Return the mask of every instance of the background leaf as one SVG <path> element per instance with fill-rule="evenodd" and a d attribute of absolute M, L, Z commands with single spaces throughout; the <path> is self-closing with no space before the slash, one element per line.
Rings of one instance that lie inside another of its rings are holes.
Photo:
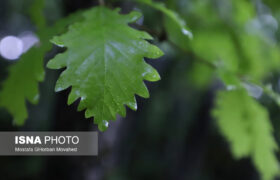
<path fill-rule="evenodd" d="M 221 132 L 231 144 L 230 144 L 233 155 L 238 159 L 246 157 L 251 157 L 256 167 L 259 171 L 264 179 L 272 179 L 278 174 L 279 170 L 277 159 L 274 153 L 277 147 L 277 146 L 272 133 L 273 129 L 270 123 L 269 116 L 267 110 L 262 106 L 257 103 L 253 98 L 249 96 L 245 90 L 235 90 L 233 91 L 223 91 L 219 92 L 216 102 L 216 107 L 213 111 L 214 118 L 217 118 L 217 123 L 219 127 Z"/>
<path fill-rule="evenodd" d="M 24 54 L 21 57 L 16 64 L 12 65 L 9 69 L 9 74 L 8 78 L 4 81 L 2 85 L 3 87 L 0 92 L 0 106 L 6 108 L 12 115 L 14 119 L 14 123 L 17 125 L 21 125 L 24 123 L 28 116 L 26 105 L 26 100 L 33 104 L 37 104 L 39 100 L 39 96 L 38 83 L 44 81 L 45 72 L 43 66 L 45 54 L 52 48 L 52 44 L 48 40 L 55 35 L 60 33 L 66 30 L 67 25 L 80 17 L 80 13 L 78 12 L 74 14 L 57 22 L 56 24 L 51 27 L 46 27 L 37 32 L 40 40 L 40 43 Z M 21 79 L 24 75 L 24 81 Z"/>
<path fill-rule="evenodd" d="M 185 21 L 174 11 L 171 10 L 166 7 L 164 3 L 156 2 L 151 1 L 153 0 L 137 0 L 137 2 L 142 3 L 151 7 L 162 12 L 165 16 L 165 29 L 166 27 L 168 34 L 169 32 L 173 40 L 174 37 L 176 42 L 176 40 L 178 40 L 177 36 L 182 37 L 183 37 L 184 40 L 186 37 L 192 39 L 193 36 L 191 32 L 187 26 Z"/>

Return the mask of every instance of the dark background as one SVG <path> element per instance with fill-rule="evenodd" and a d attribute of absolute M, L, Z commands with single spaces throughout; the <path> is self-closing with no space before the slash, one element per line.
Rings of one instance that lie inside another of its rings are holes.
<path fill-rule="evenodd" d="M 215 120 L 210 117 L 210 113 L 215 95 L 216 90 L 222 87 L 221 83 L 216 80 L 202 88 L 193 86 L 189 73 L 194 64 L 192 56 L 184 56 L 182 51 L 168 43 L 165 32 L 160 32 L 155 41 L 167 54 L 158 60 L 146 60 L 159 71 L 162 80 L 155 83 L 147 83 L 151 96 L 148 100 L 137 97 L 138 107 L 137 113 L 127 108 L 127 118 L 118 118 L 115 122 L 111 122 L 107 131 L 99 134 L 99 156 L 93 157 L 0 157 L 0 179 L 36 179 L 101 180 L 123 180 L 164 179 L 215 180 L 259 179 L 259 176 L 249 159 L 234 160 L 230 152 L 229 145 L 220 134 L 216 127 Z M 29 117 L 23 127 L 13 127 L 11 116 L 4 109 L 0 109 L 0 131 L 90 131 L 97 130 L 97 126 L 93 124 L 93 119 L 84 119 L 84 112 L 76 112 L 77 102 L 70 106 L 66 105 L 69 90 L 54 94 L 54 86 L 60 72 L 46 69 L 46 79 L 40 86 L 41 98 L 39 104 L 35 106 L 28 103 Z M 29 30 L 36 33 L 36 29 L 26 14 L 24 1 L 12 0 L 0 0 L 0 38 L 6 35 L 17 35 L 24 31 Z M 97 5 L 98 2 L 90 0 L 49 0 L 45 12 L 48 23 L 52 23 L 61 17 L 65 16 L 79 9 L 85 9 Z M 0 83 L 7 77 L 7 67 L 15 63 L 0 57 Z M 143 24 L 149 26 L 150 21 L 154 20 L 155 24 L 153 29 L 161 28 L 159 23 L 161 15 L 157 12 L 151 15 L 147 11 L 147 17 Z M 116 2 L 110 1 L 111 6 L 121 6 L 125 13 L 134 8 L 134 4 L 129 2 Z M 59 48 L 55 48 L 46 55 L 45 63 L 58 52 Z M 268 102 L 273 120 L 277 111 L 275 104 Z"/>

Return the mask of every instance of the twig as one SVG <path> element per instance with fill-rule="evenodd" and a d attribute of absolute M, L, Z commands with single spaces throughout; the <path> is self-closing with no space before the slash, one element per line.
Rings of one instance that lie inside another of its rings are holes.
<path fill-rule="evenodd" d="M 105 6 L 105 1 L 103 0 L 99 0 L 99 5 L 104 6 Z"/>

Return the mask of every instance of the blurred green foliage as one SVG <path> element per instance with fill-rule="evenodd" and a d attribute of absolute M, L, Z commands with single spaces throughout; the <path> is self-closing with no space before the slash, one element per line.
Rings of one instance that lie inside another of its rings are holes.
<path fill-rule="evenodd" d="M 278 162 L 275 153 L 278 149 L 278 143 L 279 139 L 275 138 L 273 129 L 280 129 L 275 122 L 271 123 L 269 115 L 270 109 L 263 97 L 270 100 L 270 105 L 274 100 L 279 107 L 279 94 L 278 82 L 272 79 L 279 78 L 280 58 L 280 48 L 279 44 L 280 36 L 278 27 L 280 20 L 280 3 L 276 0 L 199 0 L 171 0 L 159 1 L 145 0 L 125 1 L 105 0 L 106 6 L 115 7 L 122 5 L 130 10 L 135 8 L 142 12 L 144 16 L 143 23 L 139 22 L 135 27 L 148 32 L 155 37 L 154 43 L 163 49 L 166 55 L 172 57 L 174 62 L 188 60 L 193 62 L 185 66 L 187 76 L 183 78 L 172 77 L 172 81 L 180 81 L 176 83 L 170 83 L 170 87 L 185 83 L 182 79 L 191 82 L 193 87 L 201 91 L 209 89 L 214 91 L 219 90 L 212 113 L 218 128 L 223 136 L 228 140 L 234 157 L 240 159 L 249 156 L 263 179 L 272 179 L 279 174 Z M 43 80 L 43 61 L 44 55 L 51 47 L 49 40 L 55 35 L 64 32 L 67 25 L 75 23 L 78 19 L 61 20 L 65 22 L 58 26 L 58 30 L 47 25 L 49 20 L 44 17 L 42 12 L 44 1 L 40 0 L 35 0 L 30 9 L 32 13 L 29 13 L 32 20 L 37 27 L 41 42 L 39 47 L 35 47 L 21 57 L 21 61 L 10 67 L 8 79 L 2 84 L 2 89 L 0 93 L 0 105 L 5 107 L 15 116 L 17 124 L 22 124 L 27 115 L 25 104 L 25 99 L 35 104 L 38 96 L 37 83 Z M 171 107 L 165 91 L 156 93 L 155 102 L 148 114 L 153 113 L 157 116 L 150 115 L 150 120 L 146 131 L 154 135 L 155 140 L 163 129 L 153 128 L 158 126 Z M 74 52 L 78 58 L 82 58 L 83 54 Z M 21 78 L 28 78 L 26 82 L 19 83 Z M 169 88 L 173 91 L 172 96 L 176 96 L 176 89 Z M 181 128 L 178 134 L 184 134 Z M 118 108 L 124 104 L 117 103 Z M 70 81 L 76 75 L 72 74 Z M 108 102 L 112 103 L 113 96 Z M 74 27 L 79 31 L 81 27 Z M 65 61 L 64 66 L 70 64 Z M 90 102 L 88 106 L 95 106 Z M 77 87 L 82 85 L 76 82 Z M 75 34 L 69 30 L 70 35 Z M 182 85 L 181 89 L 187 89 Z M 163 128 L 169 127 L 163 124 Z M 76 100 L 78 96 L 71 99 Z M 108 17 L 108 21 L 113 20 Z M 67 57 L 62 60 L 67 61 Z M 91 36 L 90 32 L 86 35 Z M 35 71 L 32 66 L 36 67 Z"/>
<path fill-rule="evenodd" d="M 213 112 L 214 116 L 218 119 L 217 123 L 221 130 L 221 131 L 231 144 L 233 154 L 236 158 L 240 159 L 245 157 L 250 156 L 258 169 L 262 175 L 263 179 L 272 179 L 278 174 L 279 170 L 277 159 L 274 152 L 277 148 L 277 146 L 272 133 L 273 128 L 269 120 L 269 116 L 267 110 L 251 97 L 247 93 L 247 92 L 243 90 L 236 90 L 234 91 L 227 91 L 219 92 L 217 99 L 216 108 Z"/>

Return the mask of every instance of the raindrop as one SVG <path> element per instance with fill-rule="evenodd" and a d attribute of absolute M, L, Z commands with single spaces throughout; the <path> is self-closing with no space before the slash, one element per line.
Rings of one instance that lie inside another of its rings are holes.
<path fill-rule="evenodd" d="M 186 29 L 184 27 L 182 30 L 182 33 L 192 39 L 193 37 L 192 33 Z"/>
<path fill-rule="evenodd" d="M 249 83 L 242 83 L 244 88 L 247 90 L 250 95 L 258 99 L 259 98 L 261 97 L 263 93 L 263 89 L 259 86 Z"/>
<path fill-rule="evenodd" d="M 137 103 L 133 102 L 129 102 L 128 101 L 127 106 L 134 110 L 137 110 Z"/>
<path fill-rule="evenodd" d="M 102 120 L 102 124 L 107 128 L 109 125 L 108 121 L 104 120 Z"/>
<path fill-rule="evenodd" d="M 236 86 L 234 85 L 227 85 L 226 88 L 228 91 L 235 90 L 236 88 Z"/>
<path fill-rule="evenodd" d="M 62 91 L 64 89 L 61 87 L 56 87 L 55 90 L 57 92 Z"/>

